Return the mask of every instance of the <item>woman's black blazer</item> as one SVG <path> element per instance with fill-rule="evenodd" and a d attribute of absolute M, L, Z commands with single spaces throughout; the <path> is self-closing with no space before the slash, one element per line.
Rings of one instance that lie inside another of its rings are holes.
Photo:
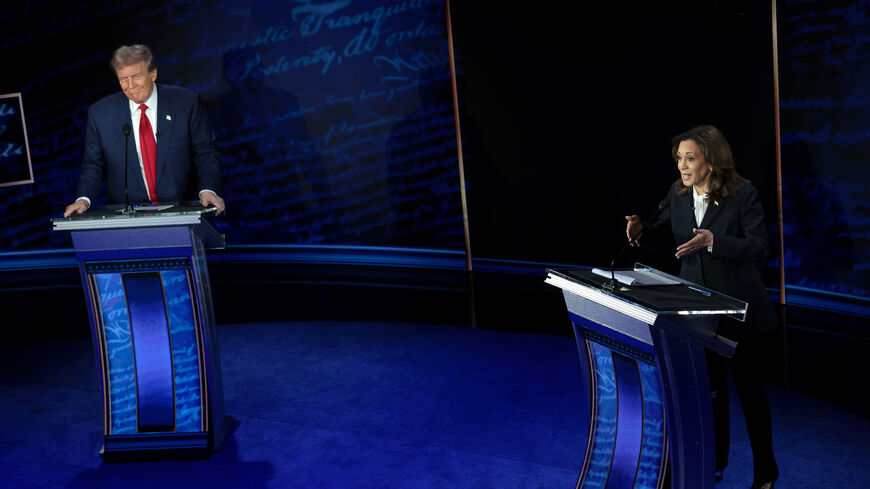
<path fill-rule="evenodd" d="M 759 271 L 759 266 L 769 255 L 769 246 L 765 226 L 763 209 L 756 189 L 750 183 L 742 183 L 731 197 L 710 202 L 700 226 L 696 225 L 694 213 L 692 191 L 680 197 L 676 192 L 677 181 L 671 188 L 667 198 L 669 205 L 662 211 L 658 220 L 650 226 L 654 229 L 665 229 L 669 223 L 677 246 L 693 238 L 693 228 L 709 229 L 713 234 L 714 242 L 711 253 L 706 249 L 681 258 L 680 277 L 733 297 L 748 302 L 749 306 L 746 324 L 730 323 L 726 332 L 720 324 L 720 334 L 735 340 L 760 334 L 776 327 L 776 317 Z"/>

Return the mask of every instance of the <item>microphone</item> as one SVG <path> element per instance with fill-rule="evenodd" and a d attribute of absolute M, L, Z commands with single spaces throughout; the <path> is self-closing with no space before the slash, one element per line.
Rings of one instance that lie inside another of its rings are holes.
<path fill-rule="evenodd" d="M 667 197 L 659 202 L 657 209 L 654 213 L 651 218 L 650 218 L 644 222 L 644 226 L 650 225 L 654 220 L 658 218 L 663 211 L 668 208 L 670 203 Z"/>
<path fill-rule="evenodd" d="M 643 226 L 639 235 L 631 240 L 623 246 L 619 252 L 613 258 L 610 265 L 611 279 L 603 286 L 608 290 L 612 291 L 616 289 L 619 283 L 615 276 L 615 261 L 630 247 L 632 243 L 636 243 L 643 231 L 643 229 L 647 227 L 657 219 L 663 211 L 669 207 L 669 201 L 667 197 L 659 203 L 657 208 L 651 217 L 643 221 Z"/>
<path fill-rule="evenodd" d="M 125 215 L 132 214 L 135 212 L 130 203 L 128 192 L 128 158 L 129 136 L 131 129 L 130 125 L 125 123 L 122 127 L 122 130 L 125 137 L 125 156 L 124 160 L 125 174 L 125 186 L 124 184 L 126 207 L 121 213 Z"/>

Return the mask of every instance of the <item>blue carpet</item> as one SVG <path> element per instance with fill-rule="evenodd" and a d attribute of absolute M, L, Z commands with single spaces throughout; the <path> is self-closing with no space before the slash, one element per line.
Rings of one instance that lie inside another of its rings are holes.
<path fill-rule="evenodd" d="M 88 339 L 45 342 L 0 350 L 0 487 L 23 488 L 568 488 L 574 487 L 585 444 L 586 401 L 580 394 L 579 362 L 573 338 L 419 324 L 322 322 L 223 325 L 219 328 L 227 410 L 237 421 L 223 450 L 205 461 L 104 464 L 96 453 L 101 443 L 101 413 L 95 361 Z M 870 421 L 777 387 L 771 387 L 776 447 L 782 475 L 778 488 L 863 488 L 870 475 L 864 460 L 870 451 Z M 721 489 L 749 487 L 751 472 L 745 428 L 735 408 L 731 462 Z"/>

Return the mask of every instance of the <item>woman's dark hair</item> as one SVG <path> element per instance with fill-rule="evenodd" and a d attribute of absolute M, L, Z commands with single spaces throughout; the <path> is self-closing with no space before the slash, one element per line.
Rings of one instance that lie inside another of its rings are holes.
<path fill-rule="evenodd" d="M 730 146 L 721 131 L 711 125 L 701 125 L 692 128 L 687 131 L 676 136 L 672 140 L 672 157 L 676 163 L 678 149 L 681 142 L 690 140 L 696 143 L 699 147 L 706 163 L 710 164 L 712 170 L 710 180 L 707 189 L 707 202 L 733 196 L 741 184 L 749 181 L 742 177 L 736 172 L 734 160 Z M 684 185 L 679 177 L 675 183 L 675 187 L 678 195 L 683 196 L 689 191 L 689 187 Z"/>

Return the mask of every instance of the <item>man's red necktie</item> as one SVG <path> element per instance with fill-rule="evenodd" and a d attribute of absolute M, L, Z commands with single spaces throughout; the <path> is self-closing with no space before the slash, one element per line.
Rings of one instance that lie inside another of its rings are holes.
<path fill-rule="evenodd" d="M 141 118 L 140 116 L 139 133 L 140 145 L 143 165 L 150 198 L 153 204 L 158 204 L 156 192 L 156 143 L 151 125 L 146 113 L 148 107 L 144 104 L 140 104 Z"/>

